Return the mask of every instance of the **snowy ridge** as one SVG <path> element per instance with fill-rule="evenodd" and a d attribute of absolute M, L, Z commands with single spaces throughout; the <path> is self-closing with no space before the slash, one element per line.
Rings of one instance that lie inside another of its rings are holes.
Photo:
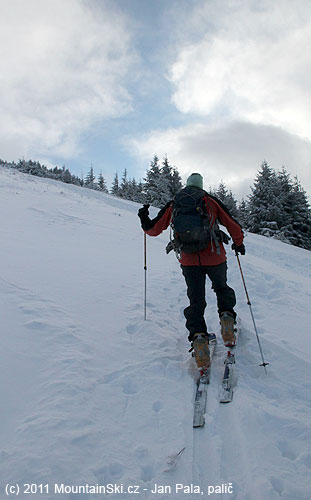
<path fill-rule="evenodd" d="M 148 292 L 147 321 L 143 321 L 143 239 L 138 220 L 136 204 L 84 189 L 0 169 L 0 203 L 1 217 L 0 274 L 1 358 L 0 367 L 1 426 L 0 431 L 0 498 L 5 498 L 3 484 L 48 483 L 51 489 L 40 498 L 103 498 L 101 494 L 65 493 L 62 497 L 51 491 L 55 483 L 70 485 L 101 484 L 136 485 L 141 488 L 138 498 L 167 500 L 175 498 L 224 498 L 242 500 L 310 500 L 310 342 L 309 329 L 311 252 L 251 234 L 246 239 L 247 254 L 241 260 L 265 356 L 270 363 L 267 377 L 259 366 L 260 357 L 235 257 L 229 249 L 229 282 L 236 290 L 242 326 L 236 356 L 237 383 L 232 404 L 220 405 L 217 397 L 223 370 L 222 359 L 225 351 L 220 342 L 214 295 L 207 284 L 207 317 L 209 330 L 217 333 L 218 339 L 208 391 L 206 427 L 192 430 L 194 386 L 183 315 L 187 300 L 185 286 L 176 258 L 164 254 L 168 234 L 148 240 Z M 204 495 L 175 493 L 175 484 L 199 485 Z M 208 487 L 230 483 L 234 492 L 207 496 Z M 172 493 L 150 493 L 155 484 L 171 486 Z M 133 498 L 128 493 L 114 498 Z"/>

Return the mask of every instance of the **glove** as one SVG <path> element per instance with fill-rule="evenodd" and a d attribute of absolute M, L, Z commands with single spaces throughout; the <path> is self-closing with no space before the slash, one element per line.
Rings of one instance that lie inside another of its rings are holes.
<path fill-rule="evenodd" d="M 139 209 L 138 214 L 138 215 L 140 219 L 145 218 L 147 217 L 145 216 L 149 216 L 149 209 L 150 205 L 148 204 L 144 204 L 142 208 Z"/>
<path fill-rule="evenodd" d="M 150 225 L 149 210 L 149 204 L 145 204 L 142 208 L 139 209 L 138 214 L 139 217 L 141 221 L 141 225 L 143 230 L 145 231 L 149 229 Z"/>
<path fill-rule="evenodd" d="M 241 255 L 245 255 L 245 247 L 243 243 L 241 245 L 237 245 L 234 243 L 233 243 L 231 248 L 236 252 L 236 254 L 240 253 Z"/>

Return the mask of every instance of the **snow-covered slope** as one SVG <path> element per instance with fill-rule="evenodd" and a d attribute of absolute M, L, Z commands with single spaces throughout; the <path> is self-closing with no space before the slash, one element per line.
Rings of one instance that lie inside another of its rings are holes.
<path fill-rule="evenodd" d="M 0 498 L 6 498 L 6 484 L 21 486 L 20 498 L 39 498 L 98 499 L 106 496 L 91 492 L 94 485 L 114 484 L 126 492 L 114 496 L 126 499 L 134 497 L 125 490 L 129 486 L 139 486 L 139 499 L 228 498 L 242 500 L 310 500 L 310 309 L 311 253 L 276 241 L 249 234 L 246 238 L 247 255 L 241 259 L 265 356 L 270 363 L 267 377 L 259 366 L 260 358 L 235 256 L 229 250 L 229 282 L 236 290 L 242 330 L 236 356 L 238 380 L 232 404 L 220 405 L 217 401 L 224 349 L 219 341 L 216 349 L 208 395 L 206 425 L 203 429 L 192 430 L 194 384 L 190 374 L 187 334 L 182 311 L 187 304 L 185 285 L 175 256 L 164 254 L 168 233 L 148 240 L 147 321 L 143 319 L 144 280 L 143 257 L 143 236 L 137 216 L 137 205 L 88 190 L 0 169 L 0 317 L 1 321 L 0 378 L 1 421 L 0 432 Z M 208 306 L 206 315 L 210 331 L 219 333 L 214 294 L 207 285 Z M 203 495 L 180 490 L 176 494 L 176 484 L 200 486 Z M 75 487 L 87 485 L 90 493 L 75 493 Z M 151 493 L 156 484 L 166 486 L 166 492 Z M 23 484 L 35 484 L 30 495 L 23 492 Z M 212 494 L 212 487 L 221 486 L 223 493 Z M 66 485 L 61 495 L 55 489 L 55 485 Z"/>

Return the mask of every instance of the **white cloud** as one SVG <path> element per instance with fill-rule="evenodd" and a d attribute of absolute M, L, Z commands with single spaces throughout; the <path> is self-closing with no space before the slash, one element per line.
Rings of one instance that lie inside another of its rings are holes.
<path fill-rule="evenodd" d="M 74 155 L 77 151 L 80 134 L 100 120 L 121 116 L 129 112 L 132 106 L 130 97 L 125 87 L 125 77 L 129 77 L 129 69 L 137 62 L 136 55 L 132 52 L 130 35 L 125 17 L 118 11 L 116 15 L 107 5 L 106 1 L 101 2 L 100 8 L 79 0 L 26 0 L 3 0 L 0 4 L 0 51 L 1 65 L 0 88 L 0 137 L 1 155 L 9 159 L 33 153 L 40 154 L 58 154 L 65 157 Z"/>
<path fill-rule="evenodd" d="M 244 196 L 250 193 L 250 188 L 263 160 L 266 159 L 273 169 L 279 170 L 284 165 L 292 176 L 298 175 L 305 189 L 311 192 L 311 183 L 309 174 L 311 167 L 311 142 L 289 133 L 276 127 L 242 122 L 230 122 L 225 124 L 209 125 L 201 123 L 193 123 L 187 126 L 160 131 L 155 131 L 142 137 L 128 139 L 127 144 L 128 149 L 145 165 L 149 163 L 153 154 L 157 154 L 161 159 L 166 153 L 171 163 L 177 166 L 184 179 L 193 171 L 201 172 L 205 180 L 205 188 L 216 187 L 222 179 L 238 197 Z"/>
<path fill-rule="evenodd" d="M 307 0 L 301 0 L 296 3 L 289 0 L 278 0 L 274 2 L 269 1 L 255 2 L 250 1 L 224 2 L 201 2 L 190 19 L 186 37 L 170 70 L 170 80 L 174 86 L 172 101 L 181 112 L 213 117 L 217 115 L 236 120 L 241 120 L 278 126 L 291 132 L 311 139 L 311 118 L 310 114 L 311 82 L 311 70 L 309 54 L 311 43 L 311 3 Z M 190 33 L 192 26 L 201 33 L 200 39 L 193 42 Z M 209 27 L 209 31 L 203 31 L 204 24 Z"/>
<path fill-rule="evenodd" d="M 193 171 L 199 170 L 205 175 L 205 187 L 216 186 L 222 180 L 239 196 L 247 194 L 261 163 L 265 158 L 277 171 L 284 165 L 292 176 L 298 175 L 305 189 L 311 192 L 311 118 L 310 109 L 311 87 L 311 71 L 309 51 L 311 44 L 311 4 L 309 0 L 294 2 L 290 0 L 236 0 L 232 3 L 225 0 L 200 0 L 192 7 L 175 10 L 175 58 L 169 65 L 168 77 L 172 85 L 172 102 L 183 115 L 183 123 L 189 124 L 165 130 L 154 130 L 144 136 L 129 140 L 127 144 L 134 155 L 146 164 L 155 153 L 160 156 L 167 154 L 171 162 L 176 165 L 185 177 Z"/>

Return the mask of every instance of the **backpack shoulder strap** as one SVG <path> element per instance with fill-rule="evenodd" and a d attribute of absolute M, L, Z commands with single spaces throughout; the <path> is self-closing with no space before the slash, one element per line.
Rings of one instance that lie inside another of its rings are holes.
<path fill-rule="evenodd" d="M 183 206 L 184 207 L 193 205 L 198 204 L 203 198 L 205 194 L 205 191 L 195 187 L 191 186 L 187 186 L 181 190 L 175 195 L 174 202 L 175 208 Z"/>

